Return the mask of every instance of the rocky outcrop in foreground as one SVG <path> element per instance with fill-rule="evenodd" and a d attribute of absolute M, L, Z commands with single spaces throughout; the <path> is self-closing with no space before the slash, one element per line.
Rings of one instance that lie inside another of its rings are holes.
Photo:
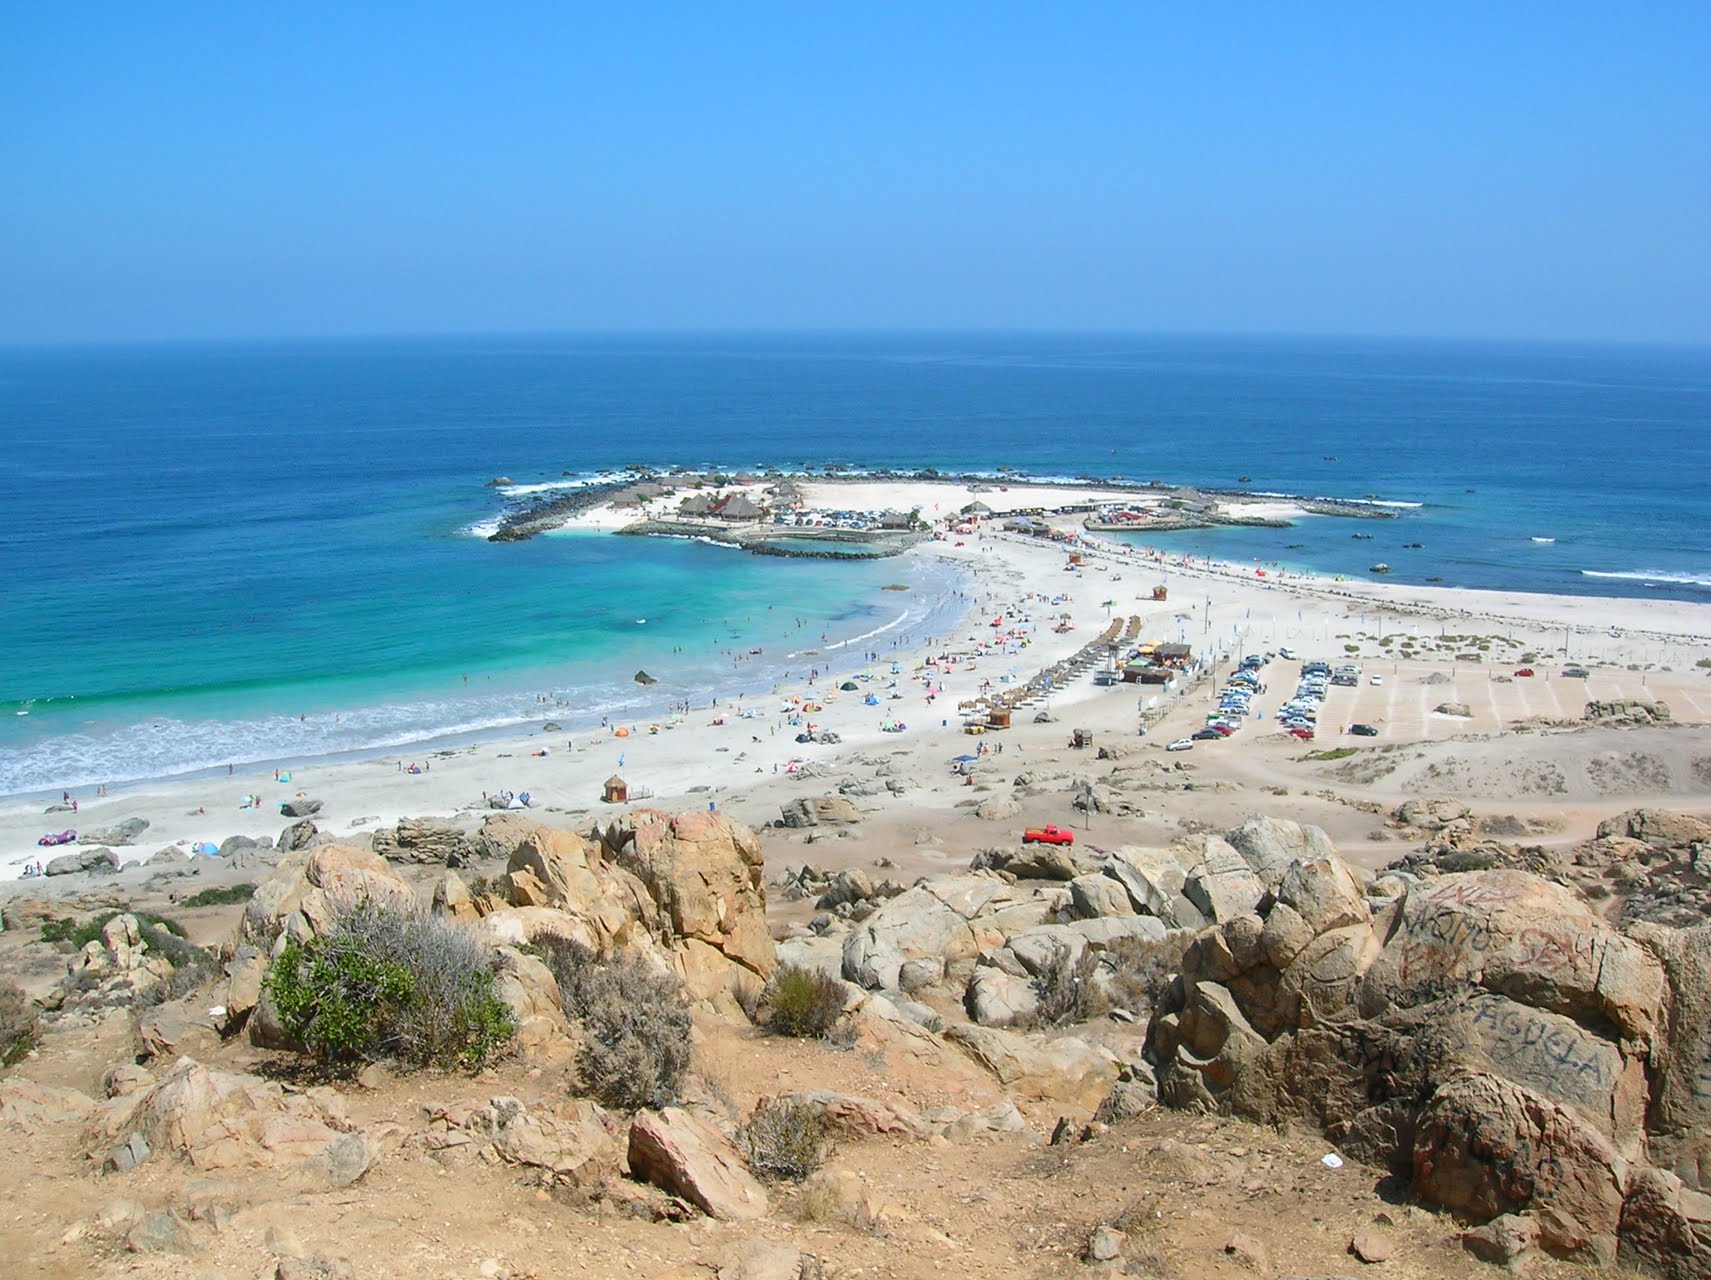
<path fill-rule="evenodd" d="M 506 874 L 477 894 L 450 870 L 433 891 L 433 910 L 478 926 L 494 946 L 501 996 L 516 1015 L 524 1048 L 567 1043 L 556 988 L 543 963 L 518 949 L 543 933 L 573 940 L 606 957 L 621 949 L 637 952 L 682 978 L 687 996 L 735 1017 L 758 996 L 778 961 L 766 924 L 761 851 L 756 834 L 718 814 L 695 811 L 675 816 L 640 809 L 587 837 L 527 821 L 512 814 L 496 814 L 461 846 L 472 856 L 506 856 Z M 323 844 L 287 855 L 246 905 L 242 940 L 230 962 L 223 1006 L 228 1033 L 261 1010 L 249 1028 L 256 1043 L 278 1048 L 280 1031 L 262 996 L 261 979 L 269 958 L 287 937 L 308 938 L 327 930 L 340 908 L 364 899 L 401 910 L 418 910 L 417 893 L 379 854 L 351 846 Z M 415 848 L 439 846 L 441 834 L 416 823 Z"/>
<path fill-rule="evenodd" d="M 1683 930 L 1644 922 L 1618 930 L 1570 888 L 1512 868 L 1382 879 L 1370 898 L 1358 876 L 1333 852 L 1293 861 L 1251 910 L 1221 918 L 1196 936 L 1148 1033 L 1161 1101 L 1278 1124 L 1309 1119 L 1346 1151 L 1392 1169 L 1422 1198 L 1487 1226 L 1469 1236 L 1469 1248 L 1506 1261 L 1533 1244 L 1553 1254 L 1608 1264 L 1618 1253 L 1681 1280 L 1711 1273 L 1711 926 Z M 1656 818 L 1641 828 L 1676 830 Z"/>

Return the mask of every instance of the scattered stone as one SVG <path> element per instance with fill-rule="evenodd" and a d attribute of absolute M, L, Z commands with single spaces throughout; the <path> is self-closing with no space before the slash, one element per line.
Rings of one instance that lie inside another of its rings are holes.
<path fill-rule="evenodd" d="M 1362 1262 L 1368 1264 L 1376 1264 L 1386 1262 L 1395 1252 L 1395 1238 L 1391 1233 L 1375 1226 L 1368 1226 L 1357 1231 L 1350 1242 L 1349 1252 Z"/>
<path fill-rule="evenodd" d="M 199 1251 L 199 1246 L 187 1223 L 175 1211 L 155 1210 L 145 1213 L 140 1222 L 127 1233 L 125 1243 L 128 1250 L 134 1253 L 170 1253 L 191 1257 Z"/>
<path fill-rule="evenodd" d="M 1107 1262 L 1115 1260 L 1121 1255 L 1126 1239 L 1125 1234 L 1109 1226 L 1099 1226 L 1092 1232 L 1084 1251 L 1085 1260 L 1092 1262 Z"/>
<path fill-rule="evenodd" d="M 1230 1237 L 1223 1247 L 1223 1252 L 1238 1263 L 1255 1271 L 1264 1272 L 1268 1270 L 1267 1253 L 1263 1244 L 1256 1239 L 1238 1231 Z"/>
<path fill-rule="evenodd" d="M 632 1171 L 661 1189 L 681 1196 L 713 1218 L 736 1220 L 760 1218 L 768 1214 L 769 1202 L 765 1189 L 748 1172 L 734 1146 L 718 1129 L 678 1108 L 660 1110 L 639 1112 L 630 1126 L 628 1157 Z"/>

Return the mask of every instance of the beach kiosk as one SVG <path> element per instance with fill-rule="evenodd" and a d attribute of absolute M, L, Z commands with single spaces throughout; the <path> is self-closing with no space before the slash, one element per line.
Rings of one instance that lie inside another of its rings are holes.
<path fill-rule="evenodd" d="M 622 804 L 628 802 L 628 789 L 627 782 L 621 777 L 615 774 L 605 780 L 603 795 L 604 801 L 608 803 Z"/>
<path fill-rule="evenodd" d="M 1011 709 L 1006 706 L 998 706 L 990 709 L 988 717 L 988 727 L 994 729 L 1007 729 L 1011 727 Z"/>

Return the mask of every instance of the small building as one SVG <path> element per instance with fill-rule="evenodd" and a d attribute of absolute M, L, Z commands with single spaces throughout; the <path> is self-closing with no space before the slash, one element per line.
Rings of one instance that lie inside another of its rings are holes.
<path fill-rule="evenodd" d="M 1012 713 L 1010 707 L 994 707 L 989 711 L 988 720 L 988 727 L 995 729 L 1007 729 L 1011 727 L 1012 719 Z"/>
<path fill-rule="evenodd" d="M 627 782 L 621 777 L 615 774 L 606 780 L 603 791 L 603 800 L 608 803 L 622 804 L 628 802 L 628 789 Z"/>
<path fill-rule="evenodd" d="M 712 514 L 719 518 L 734 521 L 751 521 L 763 518 L 767 511 L 743 494 L 737 494 L 714 507 Z"/>
<path fill-rule="evenodd" d="M 685 498 L 680 505 L 679 511 L 682 516 L 704 516 L 708 514 L 713 504 L 713 497 L 705 493 L 694 493 Z"/>
<path fill-rule="evenodd" d="M 1160 666 L 1179 669 L 1189 664 L 1192 658 L 1191 646 L 1179 643 L 1167 643 L 1157 645 L 1153 655 L 1155 664 Z"/>

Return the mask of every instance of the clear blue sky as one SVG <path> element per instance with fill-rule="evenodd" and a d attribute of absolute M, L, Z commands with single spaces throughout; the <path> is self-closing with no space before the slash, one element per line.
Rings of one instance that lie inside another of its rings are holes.
<path fill-rule="evenodd" d="M 863 4 L 20 3 L 0 7 L 0 341 L 468 331 L 789 328 L 1095 329 L 1465 335 L 1711 342 L 1711 3 Z"/>

